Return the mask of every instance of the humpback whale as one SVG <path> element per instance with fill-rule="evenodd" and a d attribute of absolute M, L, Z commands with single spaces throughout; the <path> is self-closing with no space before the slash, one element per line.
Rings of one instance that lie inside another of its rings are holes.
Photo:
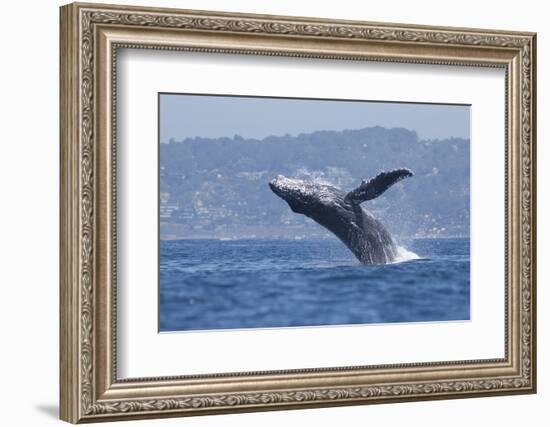
<path fill-rule="evenodd" d="M 397 247 L 390 234 L 379 220 L 361 206 L 361 203 L 378 197 L 394 184 L 407 177 L 413 176 L 413 172 L 405 167 L 387 172 L 382 172 L 368 181 L 364 180 L 358 187 L 347 193 L 330 185 L 288 178 L 280 175 L 268 183 L 270 188 L 276 195 L 285 200 L 293 212 L 305 215 L 318 223 L 336 235 L 351 251 L 362 264 L 386 264 L 394 261 L 397 254 Z"/>

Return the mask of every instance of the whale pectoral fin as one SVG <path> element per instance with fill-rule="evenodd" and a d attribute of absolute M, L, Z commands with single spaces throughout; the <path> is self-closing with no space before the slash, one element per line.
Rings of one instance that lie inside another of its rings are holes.
<path fill-rule="evenodd" d="M 381 195 L 394 184 L 407 177 L 413 176 L 413 172 L 405 167 L 387 172 L 382 172 L 368 181 L 363 181 L 360 186 L 348 193 L 345 197 L 345 202 L 353 204 L 359 204 L 365 201 L 371 200 Z"/>

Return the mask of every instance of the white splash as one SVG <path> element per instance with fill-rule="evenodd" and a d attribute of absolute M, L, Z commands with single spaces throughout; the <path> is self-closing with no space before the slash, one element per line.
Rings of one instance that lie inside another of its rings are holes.
<path fill-rule="evenodd" d="M 395 259 L 392 263 L 399 263 L 414 260 L 420 259 L 420 257 L 415 253 L 406 249 L 405 247 L 398 245 L 397 246 L 397 253 Z"/>

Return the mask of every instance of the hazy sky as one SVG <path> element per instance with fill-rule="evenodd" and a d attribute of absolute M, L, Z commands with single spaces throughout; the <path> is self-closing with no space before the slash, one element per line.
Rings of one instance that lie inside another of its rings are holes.
<path fill-rule="evenodd" d="M 273 98 L 170 94 L 160 94 L 160 141 L 164 143 L 173 138 L 178 141 L 191 137 L 231 137 L 237 134 L 245 138 L 255 138 L 259 139 L 272 135 L 309 133 L 321 130 L 361 129 L 366 127 L 379 126 L 387 128 L 401 127 L 416 131 L 420 139 L 442 139 L 452 137 L 470 138 L 470 107 L 463 105 L 369 102 Z"/>

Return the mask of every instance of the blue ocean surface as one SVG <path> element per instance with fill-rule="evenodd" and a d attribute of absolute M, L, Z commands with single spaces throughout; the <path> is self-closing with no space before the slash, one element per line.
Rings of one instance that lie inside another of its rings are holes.
<path fill-rule="evenodd" d="M 408 242 L 405 249 L 400 246 L 400 262 L 378 266 L 362 266 L 341 242 L 335 239 L 317 240 L 177 240 L 160 242 L 159 328 L 161 332 L 199 330 L 383 323 L 470 320 L 470 239 L 418 239 Z"/>

